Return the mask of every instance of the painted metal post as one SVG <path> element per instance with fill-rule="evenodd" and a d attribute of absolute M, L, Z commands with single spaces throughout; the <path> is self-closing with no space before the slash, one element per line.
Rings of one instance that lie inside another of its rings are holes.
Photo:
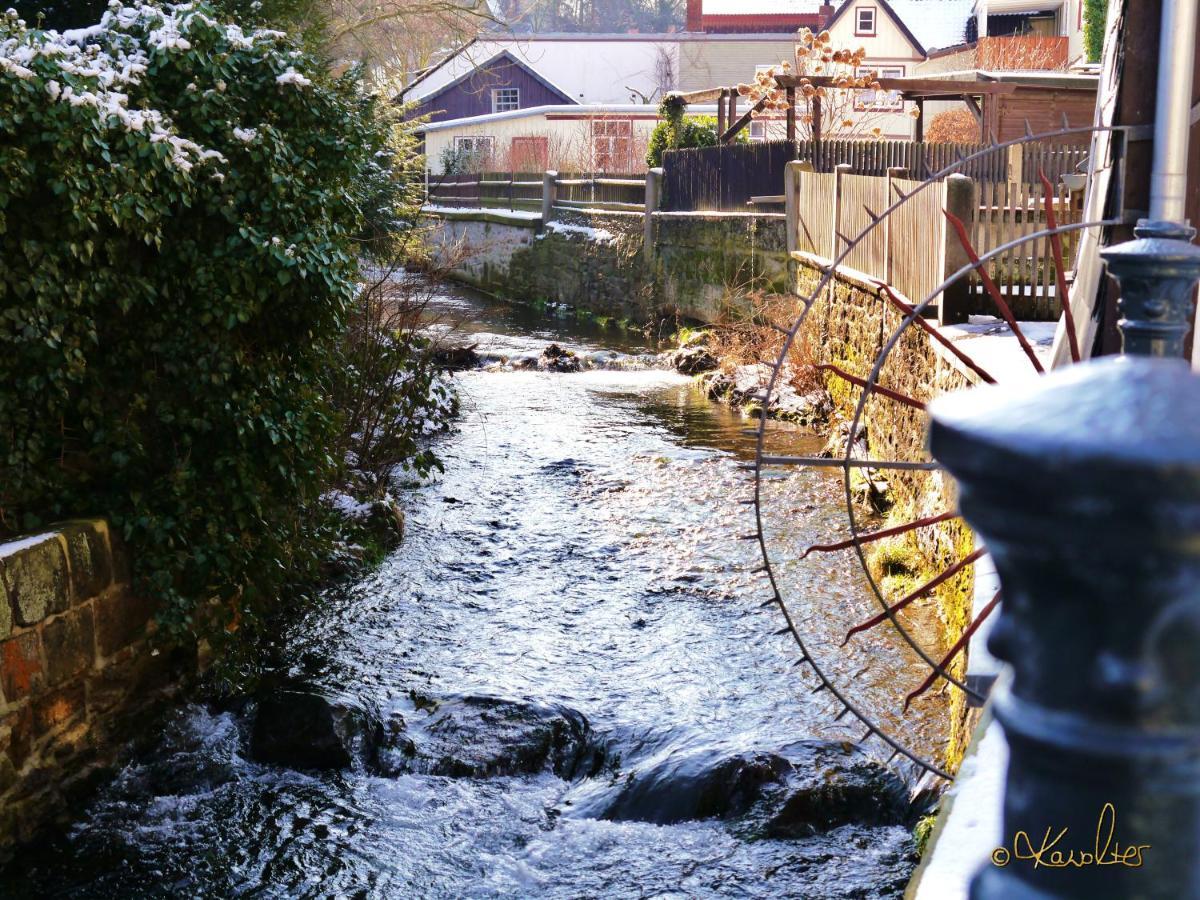
<path fill-rule="evenodd" d="M 788 86 L 785 91 L 785 95 L 787 106 L 785 123 L 786 133 L 785 139 L 789 142 L 796 142 L 796 111 L 795 107 L 796 99 L 796 91 L 795 87 Z"/>
<path fill-rule="evenodd" d="M 557 187 L 558 171 L 550 170 L 544 173 L 543 178 L 542 203 L 542 224 L 543 228 L 553 220 L 554 206 L 557 199 Z"/>
<path fill-rule="evenodd" d="M 972 900 L 1048 900 L 1052 898 L 1176 898 L 1200 896 L 1200 380 L 1181 359 L 1110 357 L 1060 369 L 1021 387 L 985 387 L 942 397 L 931 403 L 931 452 L 958 480 L 961 513 L 986 543 L 1001 578 L 1004 602 L 987 647 L 1012 668 L 993 694 L 992 708 L 1009 744 L 1001 844 L 971 883 Z"/>
<path fill-rule="evenodd" d="M 1191 242 L 1197 233 L 1192 227 L 1169 222 L 1141 220 L 1135 230 L 1135 240 L 1100 251 L 1110 274 L 1119 281 L 1121 288 L 1118 310 L 1123 349 L 1126 354 L 1179 358 L 1183 356 L 1186 336 L 1192 330 L 1194 313 L 1192 299 L 1200 273 L 1200 248 Z"/>
<path fill-rule="evenodd" d="M 661 204 L 662 181 L 664 173 L 663 168 L 652 168 L 647 171 L 645 190 L 644 227 L 643 236 L 644 258 L 647 265 L 652 267 L 656 256 L 655 251 L 654 216 Z"/>

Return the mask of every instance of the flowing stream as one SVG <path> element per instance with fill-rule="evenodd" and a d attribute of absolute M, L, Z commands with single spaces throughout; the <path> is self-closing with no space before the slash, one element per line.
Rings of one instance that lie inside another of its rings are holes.
<path fill-rule="evenodd" d="M 752 530 L 750 475 L 737 466 L 753 456 L 745 418 L 704 398 L 688 378 L 646 362 L 655 350 L 639 336 L 449 291 L 437 301 L 443 313 L 463 319 L 486 358 L 537 356 L 550 341 L 575 349 L 594 366 L 576 374 L 488 368 L 457 374 L 464 415 L 437 445 L 446 473 L 402 494 L 408 520 L 406 542 L 375 571 L 334 590 L 279 640 L 290 671 L 370 703 L 416 716 L 420 697 L 475 695 L 559 705 L 582 713 L 610 762 L 603 774 L 570 778 L 547 772 L 508 776 L 383 775 L 358 765 L 335 772 L 304 771 L 254 762 L 248 748 L 247 708 L 182 707 L 168 714 L 160 737 L 104 787 L 65 836 L 28 854 L 4 876 L 4 897 L 808 897 L 899 897 L 916 861 L 909 823 L 843 825 L 800 838 L 752 838 L 722 819 L 613 821 L 602 812 L 637 770 L 680 755 L 701 760 L 756 749 L 771 751 L 810 738 L 858 740 L 863 727 L 832 720 L 839 708 L 802 668 L 776 610 L 765 608 L 755 543 L 737 537 Z M 924 674 L 882 628 L 840 652 L 836 646 L 846 627 L 876 611 L 854 557 L 846 552 L 784 566 L 788 591 L 829 666 L 861 701 L 906 735 L 936 732 L 936 708 L 899 720 L 899 696 Z M 772 531 L 792 545 L 845 536 L 839 479 L 807 471 L 778 478 L 768 486 Z M 797 431 L 796 452 L 812 452 L 819 439 Z"/>

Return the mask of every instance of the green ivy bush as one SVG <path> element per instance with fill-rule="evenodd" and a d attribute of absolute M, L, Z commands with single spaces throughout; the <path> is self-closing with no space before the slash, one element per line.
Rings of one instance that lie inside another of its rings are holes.
<path fill-rule="evenodd" d="M 388 134 L 354 76 L 328 77 L 319 62 L 276 31 L 245 32 L 207 4 L 163 7 L 112 4 L 99 25 L 63 35 L 31 29 L 9 14 L 0 21 L 0 530 L 13 535 L 63 517 L 91 514 L 107 516 L 132 545 L 138 586 L 165 600 L 161 621 L 178 631 L 194 630 L 207 599 L 240 597 L 244 611 L 259 608 L 314 573 L 331 537 L 326 529 L 312 527 L 309 512 L 344 462 L 334 457 L 339 425 L 324 383 L 356 291 L 357 244 L 373 218 L 387 223 Z"/>
<path fill-rule="evenodd" d="M 1084 40 L 1086 55 L 1089 62 L 1099 62 L 1103 52 L 1107 14 L 1108 0 L 1085 0 L 1084 11 Z"/>
<path fill-rule="evenodd" d="M 717 118 L 710 116 L 685 116 L 686 106 L 678 97 L 669 96 L 660 104 L 659 114 L 662 118 L 653 131 L 649 140 L 646 160 L 649 167 L 654 168 L 662 165 L 665 150 L 697 148 L 714 146 L 718 143 Z M 736 143 L 748 142 L 748 132 L 744 130 L 734 138 Z"/>

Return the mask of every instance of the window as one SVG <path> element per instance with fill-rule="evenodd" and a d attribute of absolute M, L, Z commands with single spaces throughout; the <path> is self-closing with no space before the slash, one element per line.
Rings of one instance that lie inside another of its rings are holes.
<path fill-rule="evenodd" d="M 766 141 L 768 137 L 767 132 L 767 122 L 759 120 L 750 122 L 749 131 L 749 139 L 753 142 L 762 142 Z"/>
<path fill-rule="evenodd" d="M 508 88 L 497 88 L 492 90 L 492 112 L 496 113 L 516 110 L 520 108 L 520 92 L 518 88 L 506 87 Z"/>
<path fill-rule="evenodd" d="M 899 111 L 904 110 L 904 101 L 898 91 L 878 91 L 864 90 L 858 92 L 854 101 L 854 109 L 859 112 L 868 111 L 882 112 Z M 880 78 L 899 78 L 904 76 L 905 71 L 904 67 L 880 67 L 867 65 L 858 67 L 855 72 L 856 76 L 864 76 L 876 71 Z"/>
<path fill-rule="evenodd" d="M 632 121 L 628 119 L 594 119 L 592 123 L 593 149 L 596 172 L 624 172 L 632 170 L 634 165 L 632 157 Z"/>
<path fill-rule="evenodd" d="M 513 137 L 511 144 L 510 155 L 510 166 L 513 172 L 544 172 L 548 164 L 548 138 L 540 136 Z"/>
<path fill-rule="evenodd" d="M 856 28 L 855 32 L 856 36 L 874 36 L 876 33 L 876 7 L 863 6 L 856 8 Z"/>
<path fill-rule="evenodd" d="M 483 171 L 491 162 L 494 156 L 495 140 L 494 136 L 455 136 L 455 154 L 457 158 L 456 164 L 459 171 L 467 172 L 476 171 Z"/>

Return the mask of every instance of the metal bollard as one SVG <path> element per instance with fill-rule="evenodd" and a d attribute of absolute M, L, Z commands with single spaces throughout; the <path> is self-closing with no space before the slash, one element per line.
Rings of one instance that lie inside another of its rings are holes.
<path fill-rule="evenodd" d="M 993 712 L 1003 728 L 1011 751 L 1004 798 L 1004 843 L 972 881 L 970 897 L 980 900 L 1027 898 L 1200 898 L 1200 382 L 1184 361 L 1121 356 L 1064 368 L 1019 391 L 992 386 L 937 399 L 931 406 L 931 450 L 959 481 L 961 511 L 989 547 L 1004 588 L 1003 612 L 989 640 L 989 650 L 1011 665 L 1011 679 L 993 694 Z"/>
<path fill-rule="evenodd" d="M 1154 222 L 1142 220 L 1135 229 L 1136 239 L 1100 252 L 1110 272 L 1121 283 L 1121 296 L 1118 306 L 1124 353 L 1128 354 L 1177 358 L 1183 356 L 1185 339 L 1192 326 L 1193 310 L 1191 299 L 1200 275 L 1200 248 L 1191 243 L 1197 232 L 1189 226 L 1170 222 Z"/>

